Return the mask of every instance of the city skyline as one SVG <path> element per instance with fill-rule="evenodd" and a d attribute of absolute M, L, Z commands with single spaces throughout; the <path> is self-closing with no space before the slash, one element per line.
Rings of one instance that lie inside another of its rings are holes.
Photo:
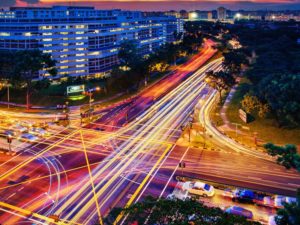
<path fill-rule="evenodd" d="M 219 1 L 210 0 L 202 1 L 173 1 L 167 0 L 135 1 L 125 0 L 121 1 L 119 0 L 107 1 L 91 0 L 93 1 L 77 0 L 73 1 L 63 0 L 6 0 L 0 2 L 0 7 L 6 7 L 17 6 L 21 7 L 32 6 L 45 6 L 49 7 L 55 5 L 67 5 L 86 6 L 84 5 L 94 6 L 99 9 L 111 9 L 116 8 L 128 10 L 158 11 L 177 10 L 194 10 L 198 9 L 207 10 L 211 10 L 221 6 L 225 7 L 232 10 L 300 10 L 300 2 L 297 0 L 273 0 L 269 1 L 267 0 L 245 1 L 233 1 L 235 0 Z"/>

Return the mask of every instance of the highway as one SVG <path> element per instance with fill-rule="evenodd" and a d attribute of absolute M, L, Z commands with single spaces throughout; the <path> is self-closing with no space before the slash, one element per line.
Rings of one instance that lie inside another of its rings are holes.
<path fill-rule="evenodd" d="M 96 194 L 102 214 L 106 214 L 111 207 L 131 204 L 141 189 L 147 182 L 151 174 L 173 147 L 174 142 L 181 131 L 180 127 L 188 118 L 190 112 L 205 89 L 205 85 L 203 81 L 206 71 L 220 67 L 221 59 L 205 66 L 193 74 L 192 69 L 196 69 L 214 54 L 215 50 L 208 46 L 199 56 L 195 56 L 190 62 L 182 67 L 175 73 L 142 94 L 133 103 L 139 105 L 140 112 L 132 112 L 138 116 L 122 129 L 98 132 L 88 127 L 77 129 L 70 128 L 65 131 L 31 147 L 33 154 L 28 157 L 29 151 L 16 156 L 8 163 L 4 163 L 1 167 L 1 189 L 4 193 L 8 188 L 13 195 L 6 196 L 1 200 L 16 206 L 48 216 L 53 214 L 60 215 L 62 220 L 90 224 L 97 214 L 94 200 Z M 23 217 L 12 216 L 8 213 L 1 214 L 0 220 L 12 225 Z M 19 184 L 7 186 L 9 180 L 17 180 L 23 173 L 30 177 L 28 181 L 23 181 Z M 126 194 L 124 187 L 136 190 L 130 199 L 120 198 Z M 116 125 L 129 122 L 122 120 L 125 114 L 112 114 L 120 120 L 114 120 Z M 28 195 L 23 195 L 20 185 L 32 190 Z M 88 164 L 84 160 L 83 153 L 88 153 Z M 87 168 L 86 164 L 90 165 L 91 173 L 87 173 Z M 38 162 L 43 159 L 51 160 L 51 164 L 47 161 Z M 100 120 L 94 126 L 101 124 Z M 27 204 L 34 200 L 34 204 Z M 89 178 L 92 173 L 93 179 Z M 171 136 L 175 133 L 175 138 Z"/>

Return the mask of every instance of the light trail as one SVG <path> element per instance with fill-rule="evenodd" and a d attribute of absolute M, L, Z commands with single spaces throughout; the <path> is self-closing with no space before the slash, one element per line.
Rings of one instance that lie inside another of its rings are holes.
<path fill-rule="evenodd" d="M 256 157 L 266 160 L 273 161 L 273 159 L 265 154 L 265 153 L 254 150 L 247 148 L 240 144 L 236 142 L 232 139 L 223 134 L 218 130 L 215 128 L 210 119 L 210 112 L 215 103 L 217 99 L 216 91 L 213 91 L 212 93 L 205 102 L 205 104 L 201 107 L 199 115 L 199 119 L 200 123 L 204 126 L 209 133 L 213 134 L 214 138 L 214 140 L 218 142 L 222 146 L 226 146 L 238 152 L 240 152 Z"/>
<path fill-rule="evenodd" d="M 170 108 L 170 105 L 169 107 L 164 109 L 164 114 L 160 113 L 158 118 L 152 118 L 141 128 L 145 128 L 139 132 L 139 131 L 135 134 L 131 136 L 137 137 L 137 136 L 141 138 L 151 127 L 146 126 L 153 121 L 158 122 L 166 113 Z M 184 83 L 174 90 L 172 95 L 170 95 L 170 98 L 175 98 L 171 101 L 178 103 L 178 97 L 180 102 L 185 97 L 184 95 L 180 96 L 179 97 L 177 93 L 178 89 L 180 91 L 188 84 Z M 85 185 L 85 187 L 80 189 L 82 190 L 80 191 L 78 190 L 74 196 L 68 200 L 62 208 L 63 209 L 66 207 L 73 201 L 78 197 L 81 196 L 83 191 L 87 188 L 88 188 L 88 185 Z M 135 142 L 131 141 L 130 141 L 126 147 L 127 148 L 123 147 L 128 143 L 122 144 L 124 145 L 120 147 L 122 150 L 116 155 L 117 158 L 118 157 L 123 153 L 127 151 L 131 147 L 136 144 Z M 113 164 L 114 160 L 112 157 L 112 160 L 105 164 L 103 169 L 97 173 L 101 174 L 111 165 Z M 131 160 L 129 159 L 130 157 L 132 162 L 133 157 L 131 159 L 132 155 L 135 151 L 131 150 L 129 155 L 126 155 L 126 156 L 123 161 Z M 191 79 L 189 82 L 193 84 L 193 89 L 198 84 L 192 81 L 195 81 Z M 109 173 L 110 174 L 114 173 L 114 171 L 119 168 L 118 167 L 114 167 Z M 208 66 L 206 67 L 199 72 L 204 72 L 206 68 L 211 68 Z M 192 78 L 196 78 L 199 74 L 200 73 L 196 73 Z M 73 211 L 77 210 L 78 207 L 79 209 L 79 204 L 77 204 L 76 203 L 77 207 L 76 210 L 74 207 Z M 155 140 L 152 136 L 149 140 L 153 139 Z M 163 103 L 162 101 L 159 105 L 160 105 L 164 104 Z M 116 164 L 121 166 L 121 163 Z M 152 127 L 156 127 L 156 132 L 157 128 L 156 126 L 152 126 Z M 201 78 L 200 79 L 204 79 L 204 76 Z M 58 211 L 59 214 L 62 211 Z M 145 116 L 147 119 L 147 114 Z M 175 95 L 177 95 L 176 99 Z M 112 156 L 114 157 L 116 156 L 114 155 Z M 71 214 L 68 215 L 71 216 Z"/>
<path fill-rule="evenodd" d="M 176 97 L 172 97 L 173 105 L 166 108 L 164 112 L 166 113 L 159 112 L 158 118 L 152 118 L 146 122 L 150 123 L 154 122 L 158 123 L 156 127 L 150 137 L 143 143 L 138 143 L 138 146 L 131 150 L 128 156 L 124 158 L 125 163 L 122 167 L 123 169 L 129 166 L 133 159 L 135 159 L 139 153 L 140 148 L 144 147 L 148 145 L 150 140 L 155 136 L 158 130 L 166 125 L 162 126 L 168 119 L 169 123 L 167 126 L 171 125 L 175 118 L 182 116 L 177 114 L 187 107 L 187 105 L 191 105 L 189 101 L 183 101 L 181 100 L 186 99 L 186 95 L 190 95 L 189 96 L 190 101 L 194 101 L 194 100 L 204 87 L 205 85 L 201 86 L 197 88 L 200 84 L 191 79 L 189 85 L 187 85 L 187 90 L 195 90 L 191 94 L 184 89 L 185 93 Z M 77 208 L 72 210 L 75 211 L 76 209 L 76 214 L 74 218 L 71 211 L 66 218 L 71 218 L 76 221 L 91 207 L 92 203 L 90 200 L 88 204 L 86 204 L 87 197 L 82 199 L 79 205 L 77 201 Z M 102 188 L 98 191 L 98 195 L 101 195 L 108 187 L 113 181 L 119 177 L 120 173 L 117 172 L 114 176 L 109 178 L 108 182 L 106 182 Z M 199 81 L 197 82 L 202 82 L 204 78 L 204 74 L 201 78 L 197 74 Z M 113 168 L 109 173 L 115 173 L 115 168 L 119 169 L 119 166 Z M 143 135 L 143 132 L 141 132 L 137 135 Z M 133 145 L 130 141 L 129 145 L 130 147 Z M 173 108 L 172 112 L 169 110 Z M 103 182 L 106 180 L 102 178 Z M 169 115 L 168 118 L 165 114 Z M 166 118 L 162 119 L 162 117 L 166 117 Z M 78 211 L 81 207 L 81 209 L 78 213 Z M 177 106 L 174 108 L 175 104 Z M 123 150 L 124 152 L 124 147 Z"/>

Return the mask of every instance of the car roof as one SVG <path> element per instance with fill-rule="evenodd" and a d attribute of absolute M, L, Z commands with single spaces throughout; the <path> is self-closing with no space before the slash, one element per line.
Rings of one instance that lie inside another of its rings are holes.
<path fill-rule="evenodd" d="M 22 134 L 22 136 L 29 137 L 30 136 L 31 137 L 35 137 L 35 136 L 29 133 L 24 133 L 26 134 Z"/>
<path fill-rule="evenodd" d="M 195 182 L 193 185 L 194 188 L 204 188 L 204 187 L 206 184 L 202 182 Z"/>
<path fill-rule="evenodd" d="M 229 207 L 231 208 L 238 211 L 250 211 L 242 207 L 238 206 L 231 206 L 233 207 Z"/>

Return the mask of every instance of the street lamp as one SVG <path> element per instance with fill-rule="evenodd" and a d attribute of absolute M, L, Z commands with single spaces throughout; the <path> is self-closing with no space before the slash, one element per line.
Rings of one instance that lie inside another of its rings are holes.
<path fill-rule="evenodd" d="M 189 143 L 191 140 L 191 131 L 193 123 L 193 115 L 190 115 L 189 124 Z"/>
<path fill-rule="evenodd" d="M 10 106 L 10 88 L 9 90 L 10 86 L 8 82 L 7 84 L 7 106 L 9 110 Z"/>
<path fill-rule="evenodd" d="M 242 16 L 241 13 L 237 13 L 235 16 L 235 17 L 238 21 Z"/>
<path fill-rule="evenodd" d="M 236 139 L 238 135 L 238 126 L 243 126 L 241 124 L 237 123 L 233 123 L 231 124 L 235 125 L 236 130 L 235 128 L 236 134 Z"/>
<path fill-rule="evenodd" d="M 89 120 L 91 120 L 91 112 L 93 99 L 92 98 L 93 92 L 98 91 L 102 90 L 101 89 L 100 87 L 94 87 L 96 88 L 91 88 L 87 90 L 86 95 L 90 96 L 89 97 Z"/>

